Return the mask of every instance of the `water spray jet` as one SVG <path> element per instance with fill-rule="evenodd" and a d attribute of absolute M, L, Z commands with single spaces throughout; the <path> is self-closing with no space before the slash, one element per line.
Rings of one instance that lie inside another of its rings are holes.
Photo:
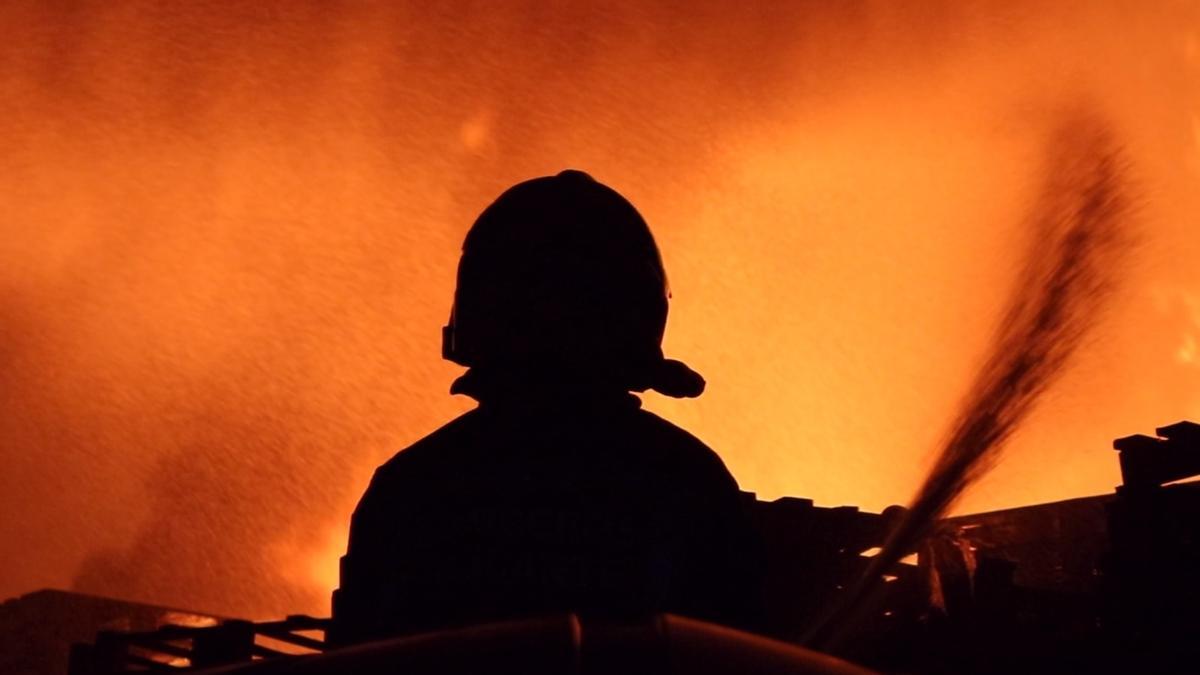
<path fill-rule="evenodd" d="M 885 572 L 917 547 L 965 491 L 983 477 L 1001 457 L 1005 444 L 1029 414 L 1043 393 L 1058 379 L 1097 320 L 1112 289 L 1129 243 L 1130 201 L 1126 189 L 1124 157 L 1108 126 L 1088 114 L 1066 115 L 1051 138 L 1041 194 L 1029 213 L 1027 227 L 1033 233 L 1024 265 L 982 365 L 969 388 L 935 462 L 910 505 L 864 573 L 805 633 L 803 643 L 833 652 L 846 642 L 874 605 Z"/>

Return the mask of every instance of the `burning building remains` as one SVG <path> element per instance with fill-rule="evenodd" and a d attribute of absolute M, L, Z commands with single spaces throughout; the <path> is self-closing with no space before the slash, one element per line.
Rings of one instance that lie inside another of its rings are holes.
<path fill-rule="evenodd" d="M 1175 672 L 1196 660 L 1199 622 L 1193 610 L 1200 598 L 1200 584 L 1194 571 L 1200 558 L 1200 484 L 1186 481 L 1200 474 L 1200 424 L 1182 422 L 1157 429 L 1156 436 L 1135 435 L 1114 440 L 1124 482 L 1113 493 L 1019 508 L 941 519 L 905 560 L 887 569 L 863 619 L 837 654 L 883 672 L 947 673 Z M 762 633 L 781 643 L 801 644 L 813 623 L 871 567 L 871 561 L 904 514 L 898 507 L 876 514 L 849 507 L 824 508 L 798 497 L 763 501 L 743 492 L 745 506 L 766 546 Z M 102 633 L 91 645 L 78 645 L 72 656 L 71 675 L 103 675 L 174 666 L 198 672 L 218 665 L 245 673 L 273 673 L 284 664 L 303 673 L 339 672 L 338 619 L 336 592 L 332 619 L 297 616 L 270 622 L 228 621 L 213 627 L 166 626 L 155 631 Z M 534 644 L 533 653 L 563 648 L 550 624 L 521 625 L 480 640 L 479 635 L 452 631 L 434 646 L 418 641 L 391 647 L 355 666 L 366 671 L 393 663 L 409 664 L 412 672 L 466 672 L 496 658 L 495 643 Z M 830 670 L 770 669 L 767 642 L 741 655 L 744 660 L 660 672 L 857 672 Z M 666 622 L 646 631 L 672 650 L 694 649 L 691 625 Z M 654 666 L 655 650 L 645 646 L 623 651 L 624 665 Z M 512 647 L 507 654 L 518 660 L 532 655 Z M 453 653 L 458 660 L 439 661 L 430 655 Z M 582 630 L 609 635 L 585 624 Z"/>

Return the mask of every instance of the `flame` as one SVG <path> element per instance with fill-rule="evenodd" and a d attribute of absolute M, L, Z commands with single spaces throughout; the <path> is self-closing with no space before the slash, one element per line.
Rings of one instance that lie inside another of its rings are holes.
<path fill-rule="evenodd" d="M 202 616 L 181 612 L 170 611 L 165 613 L 161 621 L 163 625 L 171 625 L 198 628 L 208 627 L 217 625 L 218 621 L 215 617 Z"/>
<path fill-rule="evenodd" d="M 967 512 L 1110 491 L 1119 479 L 1109 440 L 1200 413 L 1196 354 L 1200 243 L 1200 10 L 1188 3 L 921 3 L 780 3 L 768 11 L 712 0 L 673 9 L 668 3 L 497 5 L 486 15 L 413 3 L 369 3 L 332 11 L 320 3 L 211 3 L 167 10 L 148 0 L 59 4 L 17 0 L 0 11 L 0 131 L 7 144 L 0 156 L 0 460 L 0 595 L 61 585 L 224 615 L 265 616 L 326 611 L 349 514 L 376 464 L 470 406 L 444 394 L 457 369 L 437 359 L 462 234 L 483 205 L 516 180 L 577 166 L 618 188 L 643 210 L 661 243 L 674 295 L 666 348 L 707 376 L 710 391 L 691 403 L 647 397 L 645 406 L 678 422 L 717 449 L 746 489 L 877 509 L 909 499 L 987 343 L 1029 234 L 1016 226 L 1039 186 L 1039 158 L 1059 110 L 1083 104 L 1110 121 L 1130 160 L 1144 236 L 1112 310 L 1074 366 L 1015 437 L 1009 460 L 963 499 Z"/>
<path fill-rule="evenodd" d="M 1176 353 L 1176 357 L 1181 364 L 1192 366 L 1200 365 L 1197 361 L 1198 354 L 1197 333 L 1200 329 L 1200 297 L 1190 293 L 1182 292 L 1179 297 L 1186 310 L 1188 324 L 1182 337 L 1182 342 Z"/>
<path fill-rule="evenodd" d="M 1197 348 L 1196 337 L 1192 334 L 1186 334 L 1183 343 L 1177 352 L 1177 358 L 1182 364 L 1191 365 L 1196 364 Z"/>
<path fill-rule="evenodd" d="M 307 582 L 321 589 L 334 589 L 339 585 L 340 571 L 340 559 L 345 553 L 349 530 L 348 523 L 340 522 L 330 530 L 326 538 L 326 546 L 308 559 L 300 558 L 309 564 L 309 572 Z"/>

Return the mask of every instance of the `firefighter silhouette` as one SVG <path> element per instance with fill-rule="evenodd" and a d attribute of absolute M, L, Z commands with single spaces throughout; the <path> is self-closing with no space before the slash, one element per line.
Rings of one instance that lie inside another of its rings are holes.
<path fill-rule="evenodd" d="M 658 249 L 645 221 L 626 199 L 581 171 L 566 171 L 517 184 L 481 213 L 465 239 L 451 317 L 443 336 L 443 357 L 469 368 L 450 390 L 477 399 L 479 406 L 399 453 L 377 470 L 354 514 L 334 612 L 337 640 L 344 642 L 563 611 L 620 618 L 666 611 L 734 625 L 747 625 L 755 607 L 756 539 L 744 517 L 736 482 L 715 453 L 687 432 L 644 410 L 634 393 L 652 389 L 673 397 L 699 396 L 705 381 L 681 362 L 663 358 L 661 345 L 668 309 L 668 286 Z"/>

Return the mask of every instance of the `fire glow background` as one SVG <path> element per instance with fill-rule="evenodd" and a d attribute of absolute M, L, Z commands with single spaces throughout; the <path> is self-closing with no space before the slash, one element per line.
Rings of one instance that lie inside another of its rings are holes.
<path fill-rule="evenodd" d="M 1031 234 L 1019 226 L 1043 179 L 1046 138 L 1065 110 L 1086 109 L 1108 122 L 1128 157 L 1140 242 L 1100 328 L 1012 445 L 1007 460 L 959 506 L 964 512 L 1107 492 L 1119 481 L 1110 439 L 1200 413 L 1200 9 L 1195 2 L 744 2 L 622 3 L 48 2 L 9 0 L 0 14 L 0 597 L 55 586 L 248 617 L 326 611 L 349 514 L 375 465 L 469 406 L 445 393 L 457 369 L 437 358 L 461 239 L 474 216 L 508 184 L 568 167 L 582 168 L 628 195 L 655 228 L 675 293 L 666 347 L 709 377 L 709 391 L 698 401 L 645 401 L 719 450 L 745 489 L 876 509 L 910 498 L 986 346 Z"/>

